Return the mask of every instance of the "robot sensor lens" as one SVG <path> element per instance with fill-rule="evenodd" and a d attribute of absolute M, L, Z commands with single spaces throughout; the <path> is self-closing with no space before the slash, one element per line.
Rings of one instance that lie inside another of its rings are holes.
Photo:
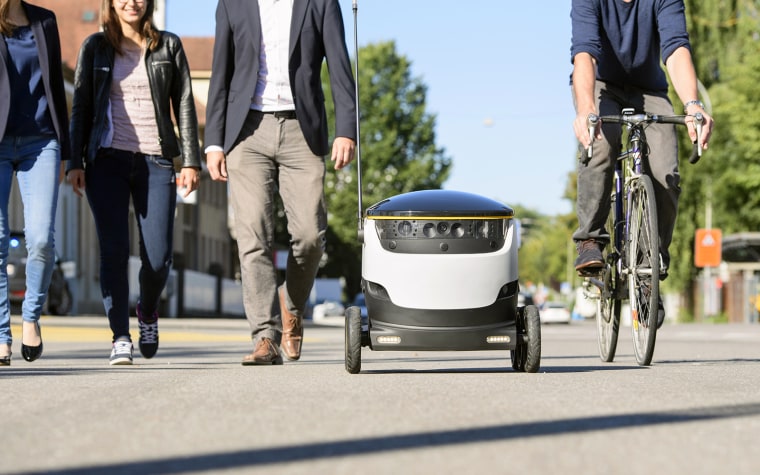
<path fill-rule="evenodd" d="M 402 221 L 398 226 L 398 230 L 399 234 L 403 236 L 407 236 L 411 234 L 413 229 L 412 223 L 408 221 Z"/>

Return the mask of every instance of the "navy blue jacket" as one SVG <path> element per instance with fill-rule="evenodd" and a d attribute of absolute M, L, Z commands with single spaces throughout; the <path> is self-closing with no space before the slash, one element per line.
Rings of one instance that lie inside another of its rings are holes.
<path fill-rule="evenodd" d="M 23 2 L 21 3 L 30 22 L 30 26 L 37 41 L 39 61 L 52 121 L 60 147 L 62 160 L 68 160 L 70 156 L 68 110 L 66 100 L 63 76 L 59 34 L 56 18 L 52 11 Z M 9 117 L 10 103 L 10 82 L 7 69 L 9 58 L 5 41 L 0 41 L 0 99 L 0 133 L 0 140 L 4 137 L 8 122 L 13 119 Z"/>
<path fill-rule="evenodd" d="M 597 79 L 619 85 L 627 85 L 653 91 L 667 91 L 668 85 L 662 65 L 677 48 L 684 46 L 690 49 L 689 37 L 686 28 L 684 0 L 635 0 L 629 3 L 618 0 L 572 0 L 571 18 L 572 30 L 571 61 L 579 53 L 588 53 L 597 60 Z"/>
<path fill-rule="evenodd" d="M 295 102 L 296 116 L 307 143 L 314 154 L 324 156 L 329 152 L 325 99 L 320 77 L 323 60 L 327 60 L 334 103 L 336 126 L 335 135 L 356 140 L 354 80 L 345 42 L 344 24 L 338 0 L 295 0 L 291 20 L 289 66 L 290 85 Z M 216 12 L 216 29 L 211 78 L 206 113 L 205 145 L 221 146 L 227 154 L 235 143 L 242 129 L 253 99 L 258 75 L 261 41 L 261 24 L 259 16 L 258 2 L 247 0 L 219 0 Z"/>

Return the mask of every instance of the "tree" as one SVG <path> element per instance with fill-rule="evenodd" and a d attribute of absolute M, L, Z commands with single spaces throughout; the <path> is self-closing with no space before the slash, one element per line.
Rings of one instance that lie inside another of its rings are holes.
<path fill-rule="evenodd" d="M 412 77 L 410 61 L 397 53 L 393 41 L 364 46 L 359 52 L 359 107 L 361 115 L 361 135 L 362 207 L 366 209 L 370 205 L 397 194 L 426 189 L 439 189 L 448 177 L 451 160 L 435 142 L 435 115 L 426 112 L 426 98 L 427 88 L 419 78 Z M 345 277 L 348 296 L 359 291 L 361 272 L 361 244 L 357 236 L 359 221 L 359 191 L 357 187 L 356 163 L 340 171 L 334 171 L 328 162 L 325 190 L 328 213 L 327 259 L 320 273 L 325 276 Z M 327 74 L 323 71 L 323 85 L 326 92 L 328 123 L 334 123 L 334 111 Z"/>
<path fill-rule="evenodd" d="M 669 284 L 681 290 L 688 296 L 697 271 L 693 265 L 694 234 L 696 228 L 705 226 L 706 206 L 712 206 L 713 227 L 721 228 L 725 234 L 760 228 L 760 198 L 756 191 L 760 186 L 760 120 L 754 110 L 760 99 L 760 84 L 756 81 L 760 74 L 760 22 L 756 0 L 686 0 L 687 16 L 695 65 L 700 79 L 709 92 L 716 124 L 709 149 L 697 166 L 690 166 L 682 159 L 681 176 L 682 193 L 679 208 L 679 215 L 671 251 L 672 256 Z M 691 145 L 684 139 L 681 149 L 684 156 L 690 151 Z"/>
<path fill-rule="evenodd" d="M 516 209 L 517 216 L 529 216 L 531 226 L 528 231 L 524 233 L 519 253 L 519 269 L 521 282 L 542 283 L 558 291 L 561 283 L 567 281 L 572 284 L 575 277 L 575 272 L 572 266 L 575 256 L 575 247 L 572 240 L 572 226 L 575 221 L 574 215 L 556 216 L 552 217 L 539 215 L 524 210 L 518 213 Z"/>

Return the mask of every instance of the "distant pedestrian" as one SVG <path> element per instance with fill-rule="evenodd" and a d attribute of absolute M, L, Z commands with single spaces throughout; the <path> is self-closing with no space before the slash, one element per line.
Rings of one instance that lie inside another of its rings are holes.
<path fill-rule="evenodd" d="M 11 187 L 15 173 L 24 207 L 24 231 L 27 248 L 26 275 L 26 290 L 22 308 L 22 339 L 21 352 L 24 359 L 30 362 L 39 358 L 44 350 L 39 322 L 55 265 L 54 226 L 61 172 L 61 162 L 69 157 L 68 116 L 63 77 L 59 34 L 55 15 L 50 11 L 19 0 L 0 0 L 0 59 L 0 177 L 0 366 L 10 365 L 12 343 L 7 263 L 10 237 L 8 210 Z"/>
<path fill-rule="evenodd" d="M 158 305 L 172 265 L 174 219 L 177 185 L 185 189 L 184 197 L 199 186 L 200 162 L 196 114 L 189 69 L 180 39 L 172 33 L 158 31 L 153 23 L 154 0 L 103 0 L 101 6 L 101 32 L 89 36 L 82 45 L 77 63 L 71 124 L 72 160 L 67 169 L 68 180 L 79 197 L 85 189 L 94 218 L 100 246 L 100 279 L 103 302 L 113 335 L 110 365 L 132 364 L 133 348 L 129 327 L 129 288 L 128 284 L 129 236 L 129 204 L 131 196 L 139 231 L 141 267 L 139 273 L 139 297 L 136 308 L 140 335 L 139 348 L 144 358 L 152 358 L 158 350 Z M 179 178 L 175 180 L 174 157 L 181 157 L 182 166 Z M 172 114 L 177 122 L 179 141 L 175 133 Z"/>
<path fill-rule="evenodd" d="M 216 33 L 206 123 L 207 164 L 212 180 L 229 181 L 230 200 L 235 216 L 235 229 L 242 275 L 244 308 L 251 328 L 254 351 L 243 358 L 242 365 L 283 364 L 278 345 L 290 360 L 298 360 L 301 354 L 305 305 L 312 288 L 324 248 L 327 219 L 324 198 L 325 156 L 328 152 L 328 128 L 321 79 L 322 63 L 327 60 L 336 120 L 331 159 L 336 170 L 345 166 L 353 160 L 356 137 L 354 82 L 344 36 L 344 25 L 338 0 L 263 0 L 244 2 L 237 0 L 219 0 L 216 12 Z M 278 287 L 277 272 L 273 263 L 274 195 L 277 191 L 282 199 L 291 240 L 284 285 Z"/>

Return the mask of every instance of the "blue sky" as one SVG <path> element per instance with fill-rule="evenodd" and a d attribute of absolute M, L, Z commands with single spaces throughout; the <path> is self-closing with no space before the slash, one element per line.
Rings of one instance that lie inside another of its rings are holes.
<path fill-rule="evenodd" d="M 428 86 L 427 109 L 436 116 L 436 141 L 453 160 L 452 173 L 443 188 L 472 192 L 513 205 L 520 204 L 549 215 L 571 212 L 571 203 L 562 198 L 568 175 L 574 168 L 576 143 L 572 130 L 573 109 L 568 80 L 571 69 L 569 58 L 570 36 L 569 2 L 514 2 L 506 0 L 357 0 L 358 46 L 394 39 L 399 54 L 411 60 L 411 72 Z M 184 36 L 213 36 L 216 0 L 167 0 L 167 29 Z M 353 56 L 353 0 L 340 0 L 346 25 L 349 50 Z"/>

